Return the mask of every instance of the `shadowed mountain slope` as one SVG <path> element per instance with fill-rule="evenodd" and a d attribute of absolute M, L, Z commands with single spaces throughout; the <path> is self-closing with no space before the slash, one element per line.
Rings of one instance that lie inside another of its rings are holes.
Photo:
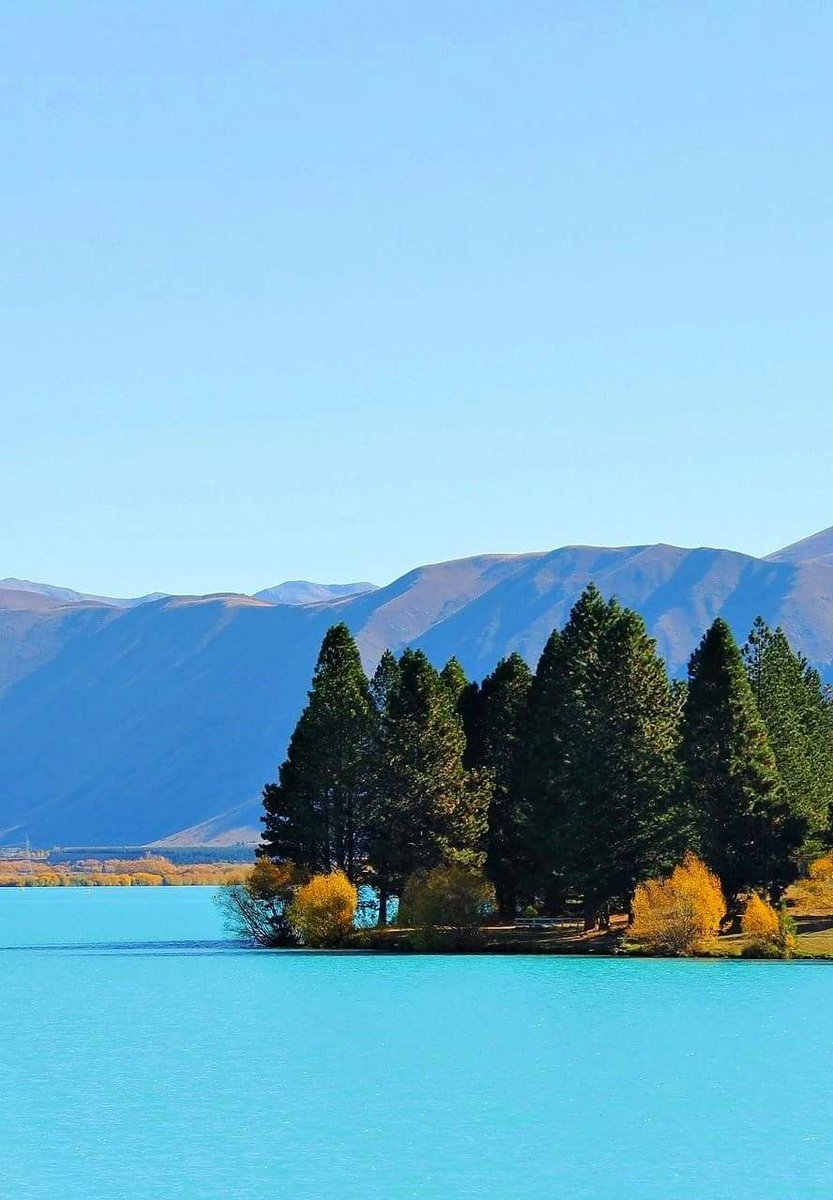
<path fill-rule="evenodd" d="M 386 647 L 422 646 L 438 665 L 456 653 L 471 676 L 480 677 L 514 648 L 534 664 L 551 629 L 563 623 L 573 602 L 590 579 L 644 614 L 672 670 L 679 673 L 713 617 L 723 615 L 743 638 L 760 612 L 772 625 L 782 623 L 793 640 L 831 679 L 833 675 L 833 562 L 757 559 L 727 551 L 659 545 L 608 549 L 572 546 L 549 553 L 483 556 L 423 567 L 378 590 L 319 603 L 287 604 L 235 595 L 165 598 L 127 609 L 97 602 L 62 603 L 53 597 L 0 589 L 0 843 L 18 842 L 28 835 L 34 844 L 134 845 L 163 840 L 220 842 L 256 835 L 260 788 L 275 772 L 303 703 L 320 641 L 330 624 L 344 619 L 355 632 L 369 670 Z"/>

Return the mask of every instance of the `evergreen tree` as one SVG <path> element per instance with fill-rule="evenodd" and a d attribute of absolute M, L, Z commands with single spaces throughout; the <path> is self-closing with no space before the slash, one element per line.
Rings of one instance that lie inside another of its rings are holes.
<path fill-rule="evenodd" d="M 481 862 L 489 792 L 475 773 L 466 771 L 463 764 L 464 738 L 462 723 L 447 687 L 422 651 L 406 650 L 399 661 L 399 679 L 380 715 L 373 757 L 374 805 L 368 860 L 381 895 L 400 894 L 406 878 L 418 870 L 429 870 L 443 862 Z M 385 918 L 380 904 L 380 921 Z"/>
<path fill-rule="evenodd" d="M 386 648 L 371 679 L 370 690 L 374 705 L 374 730 L 369 760 L 370 796 L 368 832 L 368 852 L 370 863 L 370 881 L 377 886 L 379 895 L 378 924 L 383 927 L 387 924 L 390 893 L 391 865 L 395 858 L 394 840 L 399 831 L 392 821 L 392 807 L 387 796 L 387 774 L 384 758 L 384 747 L 391 703 L 401 683 L 401 671 L 399 661 L 390 650 Z"/>
<path fill-rule="evenodd" d="M 278 782 L 267 783 L 262 793 L 264 812 L 261 819 L 265 827 L 257 855 L 277 862 L 292 862 L 303 872 L 314 872 L 321 869 L 323 860 L 321 813 L 307 787 L 308 773 L 304 766 L 310 756 L 308 716 L 305 708 L 291 737 L 285 762 L 280 766 Z"/>
<path fill-rule="evenodd" d="M 525 736 L 519 748 L 516 785 L 521 867 L 526 879 L 521 899 L 530 900 L 540 895 L 547 912 L 559 912 L 566 899 L 566 883 L 563 835 L 563 752 L 564 716 L 563 703 L 566 679 L 566 659 L 561 631 L 554 630 L 545 644 L 530 687 L 524 724 Z"/>
<path fill-rule="evenodd" d="M 463 668 L 456 656 L 452 656 L 448 661 L 440 674 L 441 679 L 448 690 L 455 707 L 459 706 L 462 695 L 469 685 L 469 681 Z"/>
<path fill-rule="evenodd" d="M 370 692 L 375 708 L 375 715 L 377 719 L 387 711 L 390 698 L 398 686 L 401 674 L 398 661 L 395 655 L 387 648 L 382 655 L 370 683 Z"/>
<path fill-rule="evenodd" d="M 782 629 L 770 630 L 762 619 L 758 617 L 744 649 L 744 656 L 751 685 L 776 758 L 786 800 L 792 812 L 806 821 L 813 848 L 820 848 L 819 837 L 828 834 L 833 798 L 833 709 L 820 677 L 803 656 L 794 652 Z"/>
<path fill-rule="evenodd" d="M 778 896 L 795 876 L 794 855 L 804 836 L 806 824 L 791 813 L 783 798 L 776 760 L 744 666 L 742 655 L 727 623 L 717 619 L 690 660 L 688 691 L 683 722 L 682 758 L 687 778 L 687 791 L 703 857 L 720 878 L 731 905 L 742 891 L 753 888 Z"/>
<path fill-rule="evenodd" d="M 518 770 L 532 674 L 524 659 L 516 652 L 501 661 L 476 691 L 467 695 L 469 713 L 464 712 L 464 723 L 470 726 L 467 739 L 467 763 L 491 774 L 492 794 L 488 815 L 486 870 L 495 887 L 499 911 L 504 918 L 511 919 L 516 913 L 518 891 L 524 875 L 524 844 L 518 780 Z"/>
<path fill-rule="evenodd" d="M 296 865 L 318 873 L 342 869 L 352 880 L 358 877 L 364 854 L 368 816 L 368 754 L 373 725 L 373 703 L 357 647 L 346 624 L 333 625 L 323 640 L 306 706 L 290 742 L 287 760 L 281 767 L 278 785 L 265 790 L 264 849 L 269 857 L 284 858 L 295 852 Z"/>
<path fill-rule="evenodd" d="M 526 856 L 536 881 L 534 890 L 540 894 L 548 912 L 558 912 L 565 903 L 569 886 L 568 871 L 575 857 L 569 842 L 569 833 L 576 828 L 570 812 L 576 800 L 583 770 L 595 770 L 592 759 L 592 734 L 585 703 L 587 673 L 596 656 L 600 633 L 610 619 L 609 606 L 592 583 L 575 604 L 563 632 L 553 631 L 544 648 L 530 690 L 525 739 L 519 769 L 520 812 L 525 829 Z"/>
<path fill-rule="evenodd" d="M 583 611 L 592 617 L 592 640 L 581 639 L 585 652 L 573 675 L 569 709 L 574 715 L 565 740 L 565 775 L 568 800 L 565 823 L 570 882 L 584 898 L 586 927 L 594 927 L 599 919 L 607 926 L 613 903 L 629 904 L 638 883 L 671 867 L 682 852 L 678 756 L 680 712 L 677 696 L 641 616 L 611 601 L 602 613 L 596 601 Z"/>

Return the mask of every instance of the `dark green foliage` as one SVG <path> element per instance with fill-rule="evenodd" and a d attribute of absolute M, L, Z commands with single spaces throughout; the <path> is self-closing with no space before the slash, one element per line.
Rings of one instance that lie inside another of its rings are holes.
<path fill-rule="evenodd" d="M 785 799 L 791 811 L 806 821 L 810 837 L 818 848 L 820 838 L 828 834 L 833 800 L 833 711 L 829 694 L 817 672 L 812 669 L 805 658 L 794 651 L 781 628 L 771 631 L 759 617 L 744 649 L 747 673 L 777 761 Z"/>
<path fill-rule="evenodd" d="M 597 724 L 594 713 L 593 678 L 598 672 L 599 643 L 619 606 L 613 602 L 607 603 L 592 583 L 581 595 L 572 610 L 549 665 L 548 691 L 551 726 L 547 767 L 550 809 L 545 827 L 549 836 L 542 845 L 551 857 L 549 865 L 554 878 L 561 878 L 564 891 L 571 887 L 577 874 L 580 850 L 579 827 L 581 821 L 591 817 L 593 805 L 590 796 L 598 770 Z M 598 906 L 596 897 L 587 896 L 586 906 L 593 919 Z M 546 712 L 539 715 L 539 725 L 547 719 Z"/>
<path fill-rule="evenodd" d="M 372 699 L 374 703 L 376 716 L 383 714 L 387 711 L 390 698 L 398 686 L 400 678 L 400 670 L 398 661 L 393 653 L 388 648 L 383 654 L 370 682 L 370 690 Z"/>
<path fill-rule="evenodd" d="M 386 921 L 388 901 L 412 875 L 455 866 L 486 870 L 496 890 L 501 915 L 508 920 L 526 903 L 552 914 L 582 898 L 589 927 L 605 921 L 613 905 L 627 906 L 639 881 L 668 871 L 689 849 L 699 852 L 719 877 L 731 903 L 746 889 L 765 891 L 776 900 L 795 876 L 797 861 L 829 833 L 833 780 L 833 706 L 816 673 L 792 650 L 782 632 L 757 624 L 743 658 L 725 621 L 715 622 L 691 660 L 688 684 L 671 683 L 642 619 L 590 585 L 576 603 L 564 628 L 549 637 L 534 676 L 517 653 L 502 661 L 481 684 L 469 683 L 455 658 L 439 674 L 422 651 L 385 652 L 369 685 L 347 626 L 334 626 L 324 640 L 306 707 L 295 730 L 278 781 L 264 788 L 264 857 L 310 872 L 342 868 L 353 880 L 373 883 L 380 891 L 380 923 Z"/>
<path fill-rule="evenodd" d="M 525 732 L 519 751 L 518 772 L 516 785 L 518 797 L 517 810 L 521 834 L 521 867 L 526 873 L 525 900 L 541 894 L 546 912 L 558 912 L 566 899 L 566 865 L 564 833 L 565 794 L 564 773 L 564 745 L 569 723 L 568 708 L 566 702 L 569 671 L 569 653 L 564 644 L 564 636 L 558 631 L 553 631 L 544 648 L 531 684 L 524 726 Z"/>
<path fill-rule="evenodd" d="M 613 601 L 607 603 L 592 584 L 578 600 L 562 633 L 551 636 L 540 661 L 531 692 L 523 786 L 527 803 L 528 843 L 537 859 L 539 883 L 546 907 L 553 909 L 572 890 L 584 897 L 588 926 L 605 917 L 613 900 L 628 901 L 637 882 L 671 864 L 682 847 L 676 752 L 679 734 L 679 700 L 641 618 Z"/>
<path fill-rule="evenodd" d="M 459 706 L 462 695 L 469 685 L 469 681 L 461 664 L 457 658 L 453 656 L 446 664 L 440 674 L 440 678 L 448 690 L 455 707 Z"/>
<path fill-rule="evenodd" d="M 429 870 L 443 862 L 457 861 L 476 865 L 481 858 L 489 791 L 477 777 L 463 766 L 464 739 L 463 726 L 448 688 L 422 651 L 405 650 L 400 660 L 398 684 L 388 696 L 385 710 L 380 713 L 373 756 L 374 806 L 368 858 L 373 877 L 384 890 L 399 894 L 406 878 L 417 871 Z"/>
<path fill-rule="evenodd" d="M 356 644 L 346 624 L 333 626 L 324 637 L 307 703 L 291 740 L 286 762 L 282 765 L 277 786 L 271 785 L 264 794 L 264 853 L 278 861 L 289 859 L 309 871 L 329 871 L 338 867 L 355 880 L 363 862 L 368 816 L 368 753 L 373 727 L 373 703 Z"/>
<path fill-rule="evenodd" d="M 582 612 L 591 614 L 593 639 L 579 638 L 583 649 L 580 671 L 573 676 L 570 700 L 574 718 L 565 740 L 565 784 L 570 798 L 565 813 L 568 871 L 572 888 L 584 897 L 587 925 L 606 919 L 614 902 L 626 906 L 638 882 L 669 870 L 683 853 L 679 798 L 679 707 L 663 664 L 639 614 L 611 602 L 602 613 L 595 598 Z M 575 623 L 583 618 L 579 608 Z"/>
<path fill-rule="evenodd" d="M 784 799 L 775 757 L 744 666 L 742 655 L 725 620 L 717 619 L 692 657 L 689 669 L 689 686 L 683 722 L 682 757 L 687 776 L 687 791 L 703 857 L 720 878 L 730 904 L 735 901 L 741 891 L 753 888 L 765 891 L 777 898 L 796 875 L 795 854 L 803 839 L 807 824 L 792 813 Z"/>
<path fill-rule="evenodd" d="M 515 916 L 518 892 L 525 874 L 523 829 L 518 782 L 518 771 L 532 676 L 529 667 L 519 654 L 514 653 L 499 663 L 494 672 L 485 679 L 479 689 L 474 684 L 464 693 L 462 707 L 467 736 L 467 764 L 490 773 L 492 785 L 492 796 L 488 814 L 486 870 L 495 887 L 500 914 L 507 919 Z"/>

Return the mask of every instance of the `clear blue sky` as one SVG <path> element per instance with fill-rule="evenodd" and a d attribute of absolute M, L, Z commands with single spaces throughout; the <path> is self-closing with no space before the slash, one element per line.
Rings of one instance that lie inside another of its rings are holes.
<path fill-rule="evenodd" d="M 0 3 L 0 371 L 0 572 L 106 592 L 253 590 L 287 578 L 388 580 L 415 564 L 482 552 L 551 548 L 568 542 L 712 544 L 761 553 L 833 523 L 830 454 L 833 442 L 833 6 L 822 3 L 657 3 L 266 0 L 24 4 Z"/>

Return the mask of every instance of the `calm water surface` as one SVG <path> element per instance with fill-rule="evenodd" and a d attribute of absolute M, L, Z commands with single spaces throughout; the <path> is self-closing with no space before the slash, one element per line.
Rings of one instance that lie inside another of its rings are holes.
<path fill-rule="evenodd" d="M 367 1200 L 495 1198 L 502 1200 L 687 1200 L 690 1196 L 718 1200 L 828 1200 L 833 1193 L 833 1089 L 831 1085 L 833 965 L 690 963 L 509 957 L 383 957 L 249 952 L 224 943 L 209 889 L 0 889 L 0 1196 L 20 1200 L 158 1196 L 170 1200 Z"/>

